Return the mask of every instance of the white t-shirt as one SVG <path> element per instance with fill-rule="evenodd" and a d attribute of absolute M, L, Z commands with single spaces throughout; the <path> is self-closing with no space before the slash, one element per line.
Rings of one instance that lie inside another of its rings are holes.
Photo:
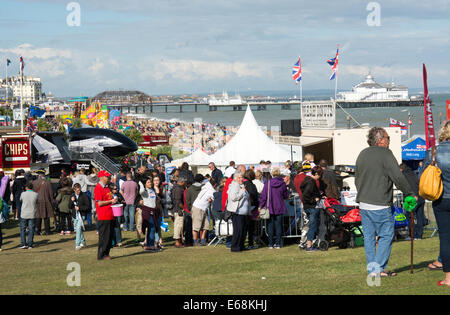
<path fill-rule="evenodd" d="M 144 189 L 144 190 L 141 194 L 143 201 L 144 206 L 146 206 L 152 208 L 156 208 L 156 194 L 154 190 L 152 189 Z"/>
<path fill-rule="evenodd" d="M 360 202 L 359 207 L 362 210 L 380 210 L 388 208 L 389 207 L 385 206 L 374 205 Z"/>

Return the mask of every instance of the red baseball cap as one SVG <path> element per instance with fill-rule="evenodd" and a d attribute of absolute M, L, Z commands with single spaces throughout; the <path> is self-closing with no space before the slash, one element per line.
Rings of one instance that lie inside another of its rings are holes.
<path fill-rule="evenodd" d="M 112 175 L 106 171 L 103 170 L 99 172 L 98 175 L 99 178 L 104 177 L 111 177 Z"/>

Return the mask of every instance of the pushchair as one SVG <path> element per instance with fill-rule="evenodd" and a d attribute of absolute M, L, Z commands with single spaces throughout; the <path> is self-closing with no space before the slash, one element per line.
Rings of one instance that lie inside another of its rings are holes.
<path fill-rule="evenodd" d="M 360 227 L 361 223 L 360 210 L 352 206 L 347 206 L 341 205 L 335 198 L 322 198 L 318 205 L 320 212 L 320 221 L 317 238 L 313 242 L 313 246 L 321 250 L 326 251 L 331 246 L 338 246 L 341 250 L 348 247 L 355 248 L 355 237 L 363 235 Z M 302 232 L 302 237 L 299 246 L 300 250 L 306 248 L 306 235 L 308 227 L 308 221 L 305 214 L 303 213 L 305 217 Z"/>

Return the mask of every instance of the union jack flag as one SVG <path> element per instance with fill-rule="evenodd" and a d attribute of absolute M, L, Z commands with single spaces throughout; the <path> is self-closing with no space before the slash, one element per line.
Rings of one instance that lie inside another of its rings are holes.
<path fill-rule="evenodd" d="M 338 44 L 337 52 L 335 57 L 327 60 L 327 62 L 331 67 L 332 65 L 332 72 L 330 77 L 330 81 L 331 80 L 335 79 L 337 73 L 338 59 L 338 54 L 339 46 Z"/>
<path fill-rule="evenodd" d="M 27 125 L 25 131 L 29 132 L 33 132 L 38 130 L 37 124 L 34 120 L 33 118 L 27 118 Z"/>
<path fill-rule="evenodd" d="M 292 77 L 296 84 L 299 83 L 302 78 L 301 60 L 300 56 L 295 64 L 292 69 Z"/>

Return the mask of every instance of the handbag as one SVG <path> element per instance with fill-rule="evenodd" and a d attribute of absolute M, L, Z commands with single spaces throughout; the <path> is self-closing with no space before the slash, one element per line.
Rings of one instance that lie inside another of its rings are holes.
<path fill-rule="evenodd" d="M 268 205 L 270 201 L 270 179 L 268 182 L 268 195 L 266 203 L 266 206 L 260 209 L 259 213 L 260 219 L 262 219 L 266 220 L 270 218 L 270 214 Z"/>
<path fill-rule="evenodd" d="M 431 147 L 432 159 L 430 164 L 423 172 L 420 178 L 419 187 L 419 195 L 425 199 L 432 201 L 434 201 L 440 198 L 443 192 L 443 184 L 441 176 L 441 171 L 436 164 L 436 146 Z"/>

